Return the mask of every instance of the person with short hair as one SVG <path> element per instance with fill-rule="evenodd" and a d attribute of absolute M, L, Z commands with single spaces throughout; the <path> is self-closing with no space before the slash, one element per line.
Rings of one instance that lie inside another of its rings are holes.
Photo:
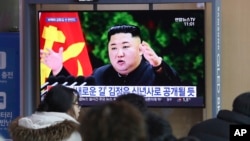
<path fill-rule="evenodd" d="M 110 102 L 95 106 L 96 107 L 91 107 L 84 115 L 80 121 L 81 121 L 80 132 L 82 136 L 84 141 L 147 141 L 147 137 L 146 132 L 144 118 L 140 112 L 134 107 L 130 104 L 126 102 L 123 102 L 114 101 Z"/>
<path fill-rule="evenodd" d="M 198 138 L 202 141 L 229 141 L 230 135 L 230 125 L 235 124 L 249 125 L 250 123 L 250 92 L 246 92 L 237 96 L 234 100 L 232 106 L 232 110 L 220 110 L 215 118 L 212 118 L 201 122 L 195 125 L 190 129 L 189 134 L 190 136 L 194 136 Z"/>
<path fill-rule="evenodd" d="M 165 119 L 158 115 L 157 115 L 149 110 L 146 103 L 144 96 L 136 94 L 137 93 L 127 93 L 129 94 L 119 95 L 116 99 L 116 101 L 123 101 L 127 102 L 131 104 L 139 110 L 144 116 L 147 127 L 148 139 L 148 141 L 176 141 L 176 137 L 173 135 L 172 128 L 169 122 Z"/>
<path fill-rule="evenodd" d="M 49 89 L 49 90 L 46 94 L 44 100 L 40 104 L 37 109 L 32 115 L 25 117 L 21 117 L 17 118 L 11 122 L 9 129 L 10 129 L 10 134 L 13 141 L 82 141 L 81 135 L 78 131 L 79 123 L 77 120 L 80 111 L 80 107 L 78 102 L 79 98 L 79 94 L 75 89 L 67 87 L 60 85 L 56 85 Z"/>

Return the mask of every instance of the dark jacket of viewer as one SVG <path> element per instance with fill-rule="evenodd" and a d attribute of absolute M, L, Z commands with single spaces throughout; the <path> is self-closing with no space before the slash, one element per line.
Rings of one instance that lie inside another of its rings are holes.
<path fill-rule="evenodd" d="M 201 141 L 229 141 L 230 139 L 230 125 L 235 124 L 245 125 L 249 125 L 250 123 L 250 92 L 245 92 L 236 97 L 233 103 L 233 109 L 231 110 L 220 110 L 216 118 L 209 119 L 202 122 L 192 127 L 189 133 L 189 135 L 198 137 Z"/>

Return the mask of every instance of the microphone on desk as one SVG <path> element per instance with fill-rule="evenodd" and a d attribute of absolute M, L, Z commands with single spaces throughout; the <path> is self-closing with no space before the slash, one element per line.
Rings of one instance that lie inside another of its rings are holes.
<path fill-rule="evenodd" d="M 66 80 L 65 85 L 70 85 L 74 83 L 76 78 L 75 77 L 70 75 L 71 76 L 67 76 L 65 82 Z"/>
<path fill-rule="evenodd" d="M 52 87 L 57 85 L 58 84 L 60 83 L 58 82 L 63 83 L 65 78 L 66 77 L 61 76 L 57 77 L 53 76 L 50 76 L 47 80 L 47 82 L 46 83 L 42 85 L 40 91 L 41 89 L 41 97 L 42 97 L 46 94 L 48 90 L 47 91 L 47 86 L 51 86 Z"/>
<path fill-rule="evenodd" d="M 57 78 L 54 76 L 50 76 L 47 80 L 41 87 L 40 89 L 41 91 L 47 87 L 48 85 L 52 85 L 53 83 L 57 82 Z"/>
<path fill-rule="evenodd" d="M 77 76 L 75 80 L 75 82 L 74 82 L 69 86 L 74 86 L 79 85 L 85 82 L 85 77 L 83 76 Z"/>
<path fill-rule="evenodd" d="M 62 76 L 58 76 L 57 79 L 56 77 L 58 84 L 64 85 L 67 85 L 66 78 L 67 77 L 60 75 Z"/>
<path fill-rule="evenodd" d="M 96 85 L 95 82 L 96 84 L 95 79 L 93 76 L 90 76 L 86 78 L 85 81 L 86 83 L 83 85 L 82 86 L 86 85 L 90 85 L 91 86 Z"/>
<path fill-rule="evenodd" d="M 75 84 L 79 86 L 85 83 L 85 81 L 86 81 L 84 76 L 78 76 L 76 79 L 77 84 Z"/>

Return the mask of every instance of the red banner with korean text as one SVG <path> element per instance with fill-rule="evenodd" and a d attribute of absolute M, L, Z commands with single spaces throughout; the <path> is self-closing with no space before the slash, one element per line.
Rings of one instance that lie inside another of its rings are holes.
<path fill-rule="evenodd" d="M 92 66 L 89 58 L 88 51 L 83 30 L 82 31 L 81 25 L 78 14 L 78 12 L 41 12 L 39 16 L 39 32 L 40 48 L 46 51 L 46 47 L 47 48 L 51 49 L 58 53 L 60 47 L 64 47 L 63 58 L 63 65 L 72 76 L 77 76 L 81 75 L 86 76 L 90 75 L 92 72 Z M 51 69 L 44 64 L 40 63 L 41 84 L 45 83 L 46 78 L 50 75 Z"/>

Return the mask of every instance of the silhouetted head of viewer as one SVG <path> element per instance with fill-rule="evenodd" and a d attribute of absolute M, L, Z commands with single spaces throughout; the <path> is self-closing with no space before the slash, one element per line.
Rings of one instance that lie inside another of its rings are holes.
<path fill-rule="evenodd" d="M 145 99 L 142 95 L 140 95 L 133 93 L 129 93 L 127 94 L 119 95 L 116 99 L 116 101 L 125 101 L 131 104 L 137 108 L 138 108 L 138 110 L 144 114 L 145 113 L 149 110 L 148 109 Z"/>
<path fill-rule="evenodd" d="M 160 116 L 155 114 L 148 109 L 144 96 L 133 93 L 127 93 L 129 94 L 119 95 L 116 99 L 116 101 L 124 101 L 129 103 L 138 109 L 144 116 L 147 127 L 148 139 L 148 141 L 175 141 L 176 139 L 172 132 L 172 128 L 168 121 L 164 119 L 164 118 Z"/>
<path fill-rule="evenodd" d="M 234 107 L 231 109 L 235 112 L 240 113 L 249 117 L 250 117 L 250 92 L 246 92 L 238 96 L 234 99 L 232 107 Z"/>
<path fill-rule="evenodd" d="M 80 111 L 80 107 L 78 104 L 79 94 L 75 89 L 67 87 L 60 85 L 56 85 L 51 88 L 46 94 L 44 100 L 40 104 L 35 112 L 31 115 L 26 117 L 22 117 L 18 118 L 11 122 L 10 127 L 9 126 L 11 136 L 14 141 L 42 141 L 49 140 L 54 141 L 59 140 L 70 141 L 74 140 L 75 141 L 81 141 L 82 139 L 80 134 L 78 131 L 79 122 L 77 120 Z"/>
<path fill-rule="evenodd" d="M 66 113 L 75 118 L 76 120 L 79 116 L 80 109 L 79 100 L 79 94 L 77 90 L 72 88 L 67 87 L 62 85 L 56 85 L 49 90 L 44 99 L 39 106 L 38 105 L 37 111 L 42 112 L 59 112 Z"/>
<path fill-rule="evenodd" d="M 81 121 L 80 133 L 82 134 L 83 140 L 88 141 L 146 141 L 147 139 L 144 119 L 141 113 L 134 107 L 130 104 L 126 102 L 122 101 L 123 102 L 111 101 L 113 102 L 105 103 L 105 104 L 90 108 L 84 115 Z"/>

